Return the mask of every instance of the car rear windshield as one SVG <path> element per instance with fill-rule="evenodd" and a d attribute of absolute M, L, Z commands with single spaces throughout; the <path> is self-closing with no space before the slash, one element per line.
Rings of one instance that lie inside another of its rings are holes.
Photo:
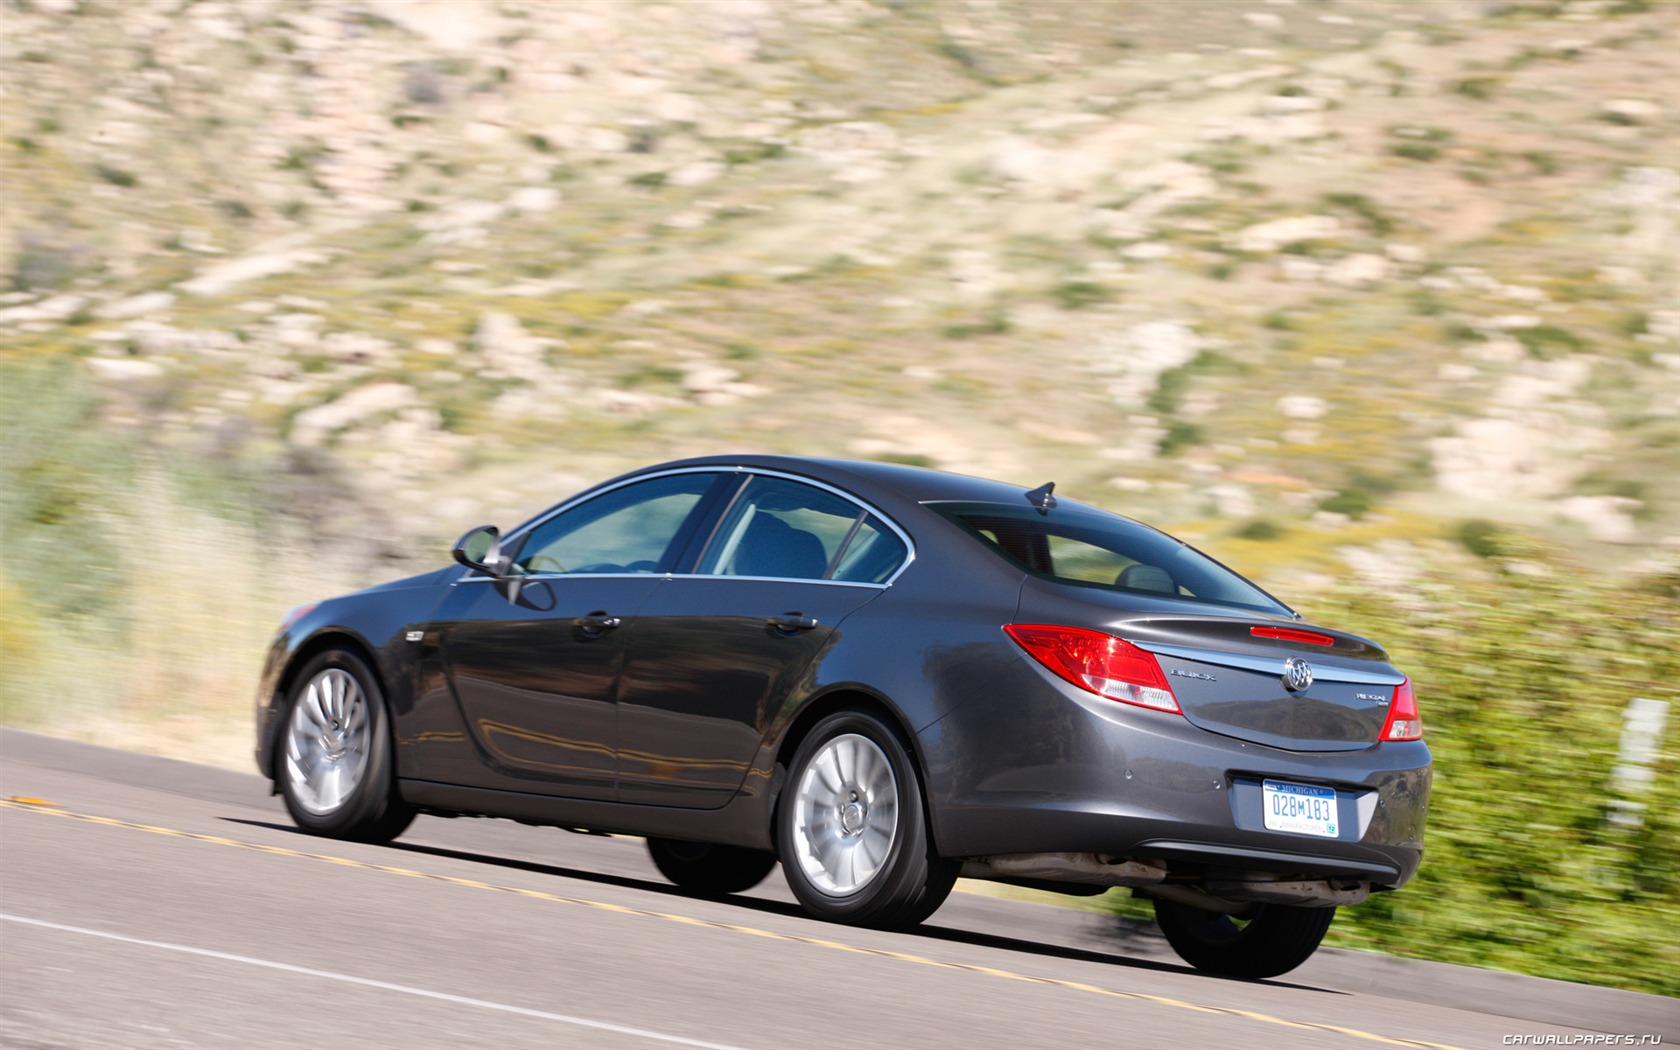
<path fill-rule="evenodd" d="M 963 527 L 986 547 L 1032 575 L 1062 583 L 1183 600 L 1235 606 L 1290 616 L 1291 610 L 1236 573 L 1179 540 L 1133 520 L 1086 507 L 1063 504 L 1044 514 L 1029 506 L 1016 507 L 993 503 L 934 502 L 926 505 Z"/>

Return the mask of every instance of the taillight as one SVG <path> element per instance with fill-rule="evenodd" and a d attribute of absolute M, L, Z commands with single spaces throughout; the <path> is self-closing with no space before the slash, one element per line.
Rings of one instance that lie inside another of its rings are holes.
<path fill-rule="evenodd" d="M 1037 624 L 1013 624 L 1003 627 L 1012 639 L 1048 669 L 1076 686 L 1103 697 L 1167 712 L 1181 713 L 1180 707 L 1158 663 L 1153 655 L 1122 639 L 1104 633 L 1075 627 Z"/>
<path fill-rule="evenodd" d="M 1408 741 L 1421 739 L 1423 730 L 1413 687 L 1409 678 L 1397 686 L 1385 725 L 1379 738 L 1380 741 Z"/>
<path fill-rule="evenodd" d="M 1336 642 L 1333 637 L 1314 632 L 1291 628 L 1264 626 L 1255 626 L 1250 629 L 1251 636 L 1331 647 Z"/>
<path fill-rule="evenodd" d="M 294 607 L 284 616 L 280 629 L 282 633 L 288 629 L 305 616 L 316 609 L 319 603 L 310 603 Z"/>

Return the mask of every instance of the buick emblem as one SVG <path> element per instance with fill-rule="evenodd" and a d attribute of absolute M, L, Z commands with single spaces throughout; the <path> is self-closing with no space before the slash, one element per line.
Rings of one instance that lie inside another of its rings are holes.
<path fill-rule="evenodd" d="M 1297 657 L 1291 657 L 1285 663 L 1282 678 L 1283 683 L 1290 692 L 1300 692 L 1309 688 L 1313 681 L 1313 673 L 1309 663 Z"/>

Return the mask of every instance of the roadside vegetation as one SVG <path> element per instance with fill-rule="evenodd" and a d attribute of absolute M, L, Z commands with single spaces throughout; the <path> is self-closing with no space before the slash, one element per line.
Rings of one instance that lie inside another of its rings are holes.
<path fill-rule="evenodd" d="M 1348 589 L 1307 604 L 1307 615 L 1379 638 L 1416 684 L 1436 771 L 1423 868 L 1408 888 L 1341 911 L 1327 943 L 1669 995 L 1680 993 L 1680 841 L 1680 710 L 1671 709 L 1646 775 L 1618 776 L 1625 710 L 1634 697 L 1670 699 L 1680 672 L 1680 577 L 1672 573 L 1609 577 L 1575 564 L 1567 556 L 1504 533 L 1487 575 L 1427 571 L 1397 596 Z"/>

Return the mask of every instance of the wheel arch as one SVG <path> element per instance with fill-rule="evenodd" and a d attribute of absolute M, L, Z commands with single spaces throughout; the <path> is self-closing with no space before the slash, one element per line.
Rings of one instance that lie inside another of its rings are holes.
<path fill-rule="evenodd" d="M 304 668 L 321 653 L 331 650 L 344 650 L 359 659 L 367 669 L 386 701 L 388 716 L 390 691 L 386 675 L 372 648 L 354 633 L 336 630 L 325 630 L 306 639 L 289 657 L 277 681 L 270 704 L 276 715 L 267 745 L 271 770 L 277 773 L 271 777 L 271 793 L 279 793 L 278 770 L 284 738 L 285 703 Z M 386 731 L 395 735 L 391 719 L 387 717 Z"/>
<path fill-rule="evenodd" d="M 824 693 L 808 702 L 795 716 L 780 740 L 774 760 L 771 796 L 767 810 L 770 840 L 774 849 L 777 837 L 777 814 L 782 793 L 786 785 L 787 771 L 796 751 L 817 724 L 832 714 L 849 710 L 872 714 L 898 733 L 921 784 L 919 794 L 929 835 L 938 854 L 938 844 L 927 800 L 925 763 L 919 749 L 919 740 L 901 711 L 884 697 L 858 686 L 844 686 Z"/>

